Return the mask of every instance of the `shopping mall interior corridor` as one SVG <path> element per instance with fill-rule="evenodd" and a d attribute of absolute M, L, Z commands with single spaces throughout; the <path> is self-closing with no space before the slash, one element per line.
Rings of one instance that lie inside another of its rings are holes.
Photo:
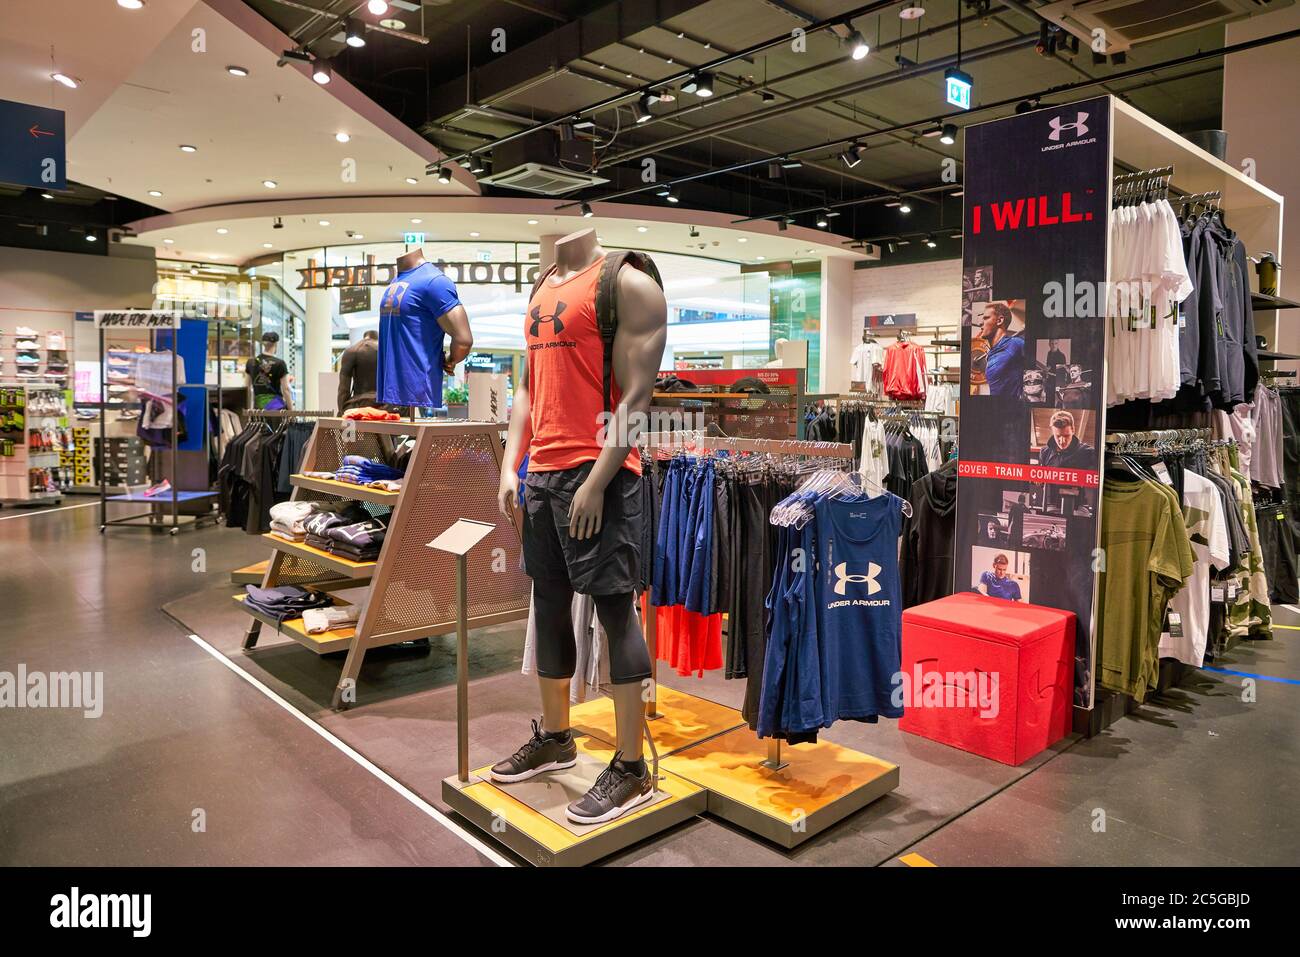
<path fill-rule="evenodd" d="M 439 807 L 437 780 L 454 769 L 454 664 L 450 639 L 435 637 L 431 653 L 399 651 L 366 660 L 361 705 L 346 713 L 330 712 L 327 697 L 341 662 L 274 640 L 247 656 L 238 651 L 239 613 L 230 606 L 229 570 L 267 557 L 260 540 L 218 527 L 168 536 L 126 528 L 100 532 L 98 507 L 73 499 L 74 507 L 43 512 L 0 511 L 0 580 L 12 628 L 0 648 L 0 671 L 103 671 L 105 707 L 97 719 L 69 710 L 8 709 L 0 718 L 0 863 L 11 865 L 316 865 L 517 863 Z M 708 817 L 699 818 L 607 860 L 609 864 L 896 865 L 926 861 L 939 865 L 1073 865 L 1295 864 L 1287 855 L 1300 841 L 1300 823 L 1288 798 L 1300 787 L 1300 612 L 1275 606 L 1276 640 L 1235 648 L 1222 667 L 1257 677 L 1251 702 L 1242 676 L 1206 671 L 1090 740 L 1070 739 L 1017 770 L 900 733 L 892 724 L 831 728 L 826 737 L 871 747 L 903 768 L 900 789 L 789 854 Z M 477 760 L 513 749 L 535 698 L 530 680 L 519 676 L 521 629 L 511 626 L 473 635 L 471 747 Z M 674 686 L 719 699 L 735 695 L 724 681 L 673 677 Z M 197 641 L 178 623 L 199 608 L 212 631 Z"/>

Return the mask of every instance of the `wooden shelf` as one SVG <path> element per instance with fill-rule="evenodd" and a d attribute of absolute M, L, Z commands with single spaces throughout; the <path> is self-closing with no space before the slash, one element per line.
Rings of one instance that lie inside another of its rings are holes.
<path fill-rule="evenodd" d="M 1270 361 L 1287 361 L 1300 360 L 1300 355 L 1282 353 L 1267 351 L 1261 351 L 1257 353 L 1259 360 Z"/>
<path fill-rule="evenodd" d="M 306 544 L 292 542 L 269 533 L 264 533 L 262 537 L 270 543 L 276 550 L 297 555 L 315 562 L 350 578 L 361 579 L 368 579 L 377 565 L 377 561 L 361 562 L 354 562 Z"/>
<path fill-rule="evenodd" d="M 1283 309 L 1300 308 L 1300 303 L 1284 298 L 1256 292 L 1251 293 L 1252 311 L 1271 311 Z"/>
<path fill-rule="evenodd" d="M 296 474 L 291 476 L 291 484 L 297 487 L 386 506 L 395 506 L 401 492 L 391 492 L 334 480 L 313 478 Z"/>
<path fill-rule="evenodd" d="M 334 629 L 318 634 L 308 634 L 303 618 L 290 619 L 282 622 L 246 605 L 246 594 L 238 594 L 232 597 L 245 612 L 260 621 L 273 627 L 280 633 L 290 637 L 319 654 L 323 654 L 347 650 L 356 632 L 355 626 Z M 336 606 L 345 607 L 351 603 L 335 599 Z"/>

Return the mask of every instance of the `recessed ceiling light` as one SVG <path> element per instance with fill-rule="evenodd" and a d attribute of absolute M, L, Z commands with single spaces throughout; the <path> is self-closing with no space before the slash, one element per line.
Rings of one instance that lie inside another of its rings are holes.
<path fill-rule="evenodd" d="M 762 261 L 766 258 L 765 257 L 761 255 L 759 255 L 754 258 L 758 261 Z"/>
<path fill-rule="evenodd" d="M 163 192 L 156 190 L 149 190 L 148 195 L 152 197 L 163 197 Z"/>
<path fill-rule="evenodd" d="M 364 235 L 361 233 L 355 233 L 349 238 L 358 239 L 365 239 Z"/>
<path fill-rule="evenodd" d="M 416 177 L 407 177 L 405 180 L 407 184 L 413 185 L 417 185 L 419 181 Z"/>
<path fill-rule="evenodd" d="M 477 238 L 480 236 L 480 232 L 476 231 L 471 231 L 469 235 L 473 238 Z"/>
<path fill-rule="evenodd" d="M 50 75 L 52 79 L 69 88 L 74 89 L 78 88 L 81 81 L 75 77 L 59 72 L 55 72 Z"/>
<path fill-rule="evenodd" d="M 197 152 L 197 147 L 187 144 L 183 144 L 178 147 L 182 152 L 191 153 Z"/>
<path fill-rule="evenodd" d="M 350 134 L 343 132 L 337 132 L 335 136 L 336 141 L 340 143 L 345 143 L 349 142 L 351 138 Z"/>
<path fill-rule="evenodd" d="M 422 223 L 422 219 L 418 218 L 411 218 L 410 222 L 417 225 Z"/>
<path fill-rule="evenodd" d="M 749 242 L 749 236 L 742 236 L 735 242 L 741 243 L 745 243 Z"/>
<path fill-rule="evenodd" d="M 139 10 L 145 5 L 144 0 L 116 0 L 119 7 L 130 10 Z"/>
<path fill-rule="evenodd" d="M 318 225 L 323 227 L 327 227 L 331 225 L 330 221 L 326 220 L 319 220 Z"/>
<path fill-rule="evenodd" d="M 97 237 L 92 233 L 88 233 L 85 237 L 86 241 L 91 242 L 97 241 Z"/>
<path fill-rule="evenodd" d="M 262 244 L 262 248 L 269 249 L 273 248 L 273 244 L 268 242 Z"/>
<path fill-rule="evenodd" d="M 396 18 L 387 18 L 380 21 L 379 25 L 387 29 L 394 30 L 405 30 L 407 25 L 403 20 Z"/>
<path fill-rule="evenodd" d="M 247 68 L 236 65 L 229 65 L 225 68 L 229 74 L 235 77 L 247 77 L 250 72 Z"/>
<path fill-rule="evenodd" d="M 173 245 L 175 241 L 170 238 L 163 239 L 163 243 L 167 245 Z"/>
<path fill-rule="evenodd" d="M 534 219 L 530 219 L 526 221 L 528 225 L 536 225 L 538 224 L 538 220 Z"/>
<path fill-rule="evenodd" d="M 220 227 L 215 231 L 220 235 L 225 235 L 229 232 L 228 228 L 224 227 Z"/>
<path fill-rule="evenodd" d="M 643 233 L 647 232 L 647 227 L 646 227 L 642 225 L 637 227 L 637 231 L 641 233 Z"/>
<path fill-rule="evenodd" d="M 378 16 L 382 15 L 388 11 L 389 7 L 387 0 L 368 0 L 367 4 L 367 8 L 371 14 Z"/>
<path fill-rule="evenodd" d="M 278 184 L 276 181 L 270 180 L 269 179 L 262 181 L 263 186 L 269 189 L 273 189 L 277 188 Z"/>

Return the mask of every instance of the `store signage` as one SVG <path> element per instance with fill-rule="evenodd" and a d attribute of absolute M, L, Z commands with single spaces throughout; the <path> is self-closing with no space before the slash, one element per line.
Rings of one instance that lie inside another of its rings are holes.
<path fill-rule="evenodd" d="M 917 314 L 886 314 L 864 316 L 864 327 L 868 330 L 882 330 L 886 331 L 896 328 L 915 328 L 917 324 Z"/>
<path fill-rule="evenodd" d="M 945 73 L 946 97 L 949 104 L 964 110 L 969 109 L 971 104 L 971 95 L 973 88 L 973 77 L 957 68 L 949 68 Z"/>
<path fill-rule="evenodd" d="M 1104 97 L 1052 110 L 1043 110 L 967 127 L 965 146 L 961 404 L 954 590 L 972 590 L 1074 612 L 1078 622 L 1075 653 L 1075 706 L 1091 707 L 1095 653 L 1100 494 L 1105 427 L 1105 320 L 1093 311 L 1068 316 L 1049 306 L 1054 288 L 1105 287 L 1111 155 L 1110 98 Z M 1053 150 L 1064 136 L 1077 146 Z"/>
<path fill-rule="evenodd" d="M 339 314 L 350 314 L 368 312 L 371 308 L 371 295 L 369 286 L 352 286 L 339 288 Z"/>
<path fill-rule="evenodd" d="M 412 245 L 423 245 L 426 240 L 426 234 L 423 232 L 408 232 L 404 234 L 404 244 L 409 246 Z"/>
<path fill-rule="evenodd" d="M 377 264 L 374 255 L 368 255 L 364 264 L 349 266 L 317 266 L 315 260 L 308 260 L 308 268 L 297 270 L 300 276 L 299 290 L 352 287 L 357 286 L 387 286 L 395 280 L 399 272 L 396 264 Z M 457 284 L 484 284 L 531 285 L 538 278 L 539 268 L 538 263 L 502 262 L 450 262 L 438 260 L 433 263 Z"/>
<path fill-rule="evenodd" d="M 99 329 L 135 329 L 146 330 L 179 328 L 182 315 L 179 311 L 145 310 L 127 310 L 119 311 L 95 310 L 94 315 L 95 327 Z"/>
<path fill-rule="evenodd" d="M 7 100 L 0 101 L 0 182 L 38 189 L 62 190 L 67 189 L 65 115 L 63 111 Z"/>

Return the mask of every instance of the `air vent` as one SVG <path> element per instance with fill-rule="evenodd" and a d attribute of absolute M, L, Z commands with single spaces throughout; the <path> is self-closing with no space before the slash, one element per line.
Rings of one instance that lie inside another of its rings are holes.
<path fill-rule="evenodd" d="M 532 162 L 519 165 L 511 169 L 480 178 L 479 183 L 545 195 L 561 195 L 579 189 L 608 182 L 606 178 L 590 173 L 579 172 Z"/>
<path fill-rule="evenodd" d="M 1105 54 L 1126 51 L 1134 45 L 1194 30 L 1208 25 L 1242 18 L 1292 6 L 1296 0 L 1056 0 L 1034 10 L 1041 16 L 1080 38 L 1080 42 L 1091 48 L 1095 36 L 1105 37 Z"/>

